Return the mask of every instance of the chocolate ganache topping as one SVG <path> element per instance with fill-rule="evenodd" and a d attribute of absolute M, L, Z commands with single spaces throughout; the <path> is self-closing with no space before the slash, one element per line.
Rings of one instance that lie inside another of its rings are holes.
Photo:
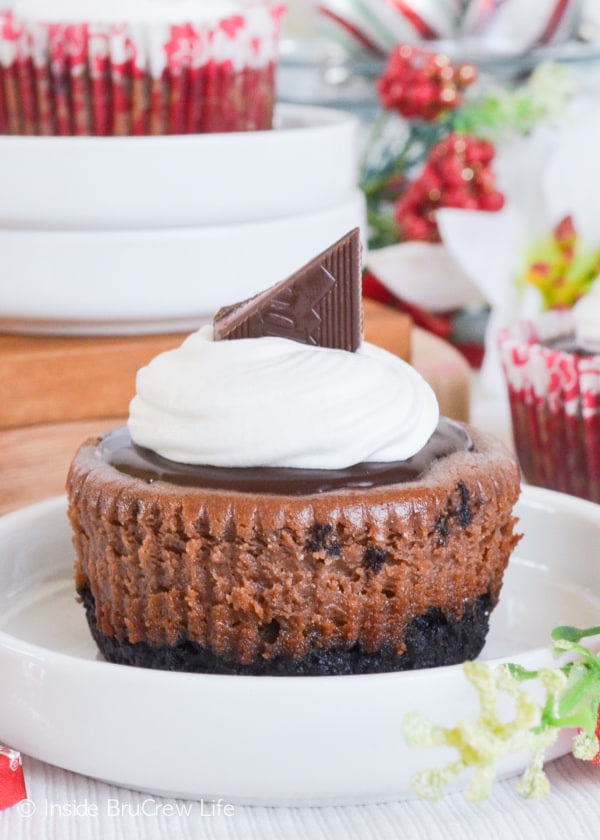
<path fill-rule="evenodd" d="M 309 495 L 344 489 L 366 489 L 416 480 L 435 460 L 459 451 L 467 451 L 473 448 L 471 438 L 462 426 L 442 416 L 435 431 L 426 444 L 418 453 L 404 461 L 388 462 L 366 462 L 342 469 L 309 469 L 266 467 L 230 468 L 184 464 L 164 458 L 147 449 L 133 443 L 125 426 L 114 431 L 102 439 L 99 445 L 102 459 L 121 472 L 150 483 L 162 481 L 181 486 L 205 488 L 236 492 L 288 495 Z"/>

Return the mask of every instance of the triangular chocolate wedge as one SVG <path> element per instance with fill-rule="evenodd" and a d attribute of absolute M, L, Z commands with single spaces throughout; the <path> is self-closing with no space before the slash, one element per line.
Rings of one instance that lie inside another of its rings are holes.
<path fill-rule="evenodd" d="M 250 338 L 275 336 L 317 346 L 355 351 L 360 345 L 362 336 L 361 273 L 361 255 L 360 230 L 356 228 L 287 279 L 245 301 L 220 309 L 214 320 L 214 340 Z"/>

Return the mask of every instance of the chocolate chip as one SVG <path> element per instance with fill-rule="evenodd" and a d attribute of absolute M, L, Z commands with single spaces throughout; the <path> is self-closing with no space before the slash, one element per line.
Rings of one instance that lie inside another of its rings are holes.
<path fill-rule="evenodd" d="M 367 546 L 363 555 L 363 563 L 376 574 L 379 574 L 387 558 L 387 553 L 385 549 L 377 546 Z"/>
<path fill-rule="evenodd" d="M 449 522 L 450 514 L 446 513 L 437 517 L 434 528 L 437 538 L 437 542 L 439 546 L 443 546 L 447 544 L 447 540 L 449 535 Z"/>
<path fill-rule="evenodd" d="M 339 556 L 341 551 L 340 543 L 335 536 L 332 525 L 326 524 L 315 523 L 311 526 L 310 533 L 310 537 L 307 541 L 306 548 L 311 553 L 325 552 L 328 556 Z"/>
<path fill-rule="evenodd" d="M 460 502 L 454 514 L 460 525 L 464 530 L 473 521 L 474 515 L 470 505 L 470 492 L 467 486 L 463 481 L 458 481 L 457 488 L 460 498 Z"/>
<path fill-rule="evenodd" d="M 457 483 L 456 488 L 459 498 L 458 505 L 450 498 L 445 512 L 438 517 L 434 525 L 434 530 L 437 536 L 438 545 L 446 545 L 450 531 L 451 521 L 455 520 L 464 531 L 473 520 L 474 516 L 471 504 L 471 494 L 466 484 L 462 480 Z"/>

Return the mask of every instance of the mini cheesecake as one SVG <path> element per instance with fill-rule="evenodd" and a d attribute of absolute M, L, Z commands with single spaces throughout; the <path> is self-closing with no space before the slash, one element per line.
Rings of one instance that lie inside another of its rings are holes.
<path fill-rule="evenodd" d="M 413 669 L 458 663 L 478 656 L 484 644 L 491 612 L 497 602 L 505 569 L 517 540 L 513 507 L 519 494 L 519 470 L 513 457 L 497 439 L 444 418 L 425 449 L 406 463 L 364 464 L 345 470 L 235 469 L 183 466 L 133 445 L 125 428 L 84 444 L 74 458 L 68 478 L 69 512 L 77 554 L 75 583 L 98 647 L 108 661 L 161 669 L 231 674 L 321 675 Z"/>
<path fill-rule="evenodd" d="M 72 461 L 67 487 L 76 554 L 75 583 L 97 645 L 108 661 L 161 669 L 241 675 L 335 675 L 411 669 L 453 664 L 476 657 L 484 646 L 491 612 L 498 600 L 505 569 L 517 540 L 513 508 L 520 491 L 520 475 L 516 459 L 497 439 L 442 417 L 433 391 L 409 364 L 362 341 L 359 234 L 356 229 L 287 279 L 251 299 L 220 310 L 211 329 L 194 334 L 179 349 L 155 358 L 138 376 L 127 427 L 83 444 Z"/>

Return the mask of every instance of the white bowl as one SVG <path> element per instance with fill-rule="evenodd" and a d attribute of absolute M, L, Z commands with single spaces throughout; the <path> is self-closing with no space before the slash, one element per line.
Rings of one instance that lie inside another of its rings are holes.
<path fill-rule="evenodd" d="M 346 197 L 358 183 L 357 118 L 331 109 L 280 104 L 277 108 L 274 131 L 151 137 L 0 137 L 0 155 L 3 171 L 0 195 L 0 228 L 105 229 L 193 226 L 208 224 L 229 224 L 305 213 L 331 207 Z"/>
<path fill-rule="evenodd" d="M 83 609 L 75 600 L 72 576 L 73 552 L 64 499 L 54 499 L 0 518 L 0 742 L 54 765 L 127 787 L 186 798 L 266 805 L 363 803 L 411 798 L 410 781 L 416 771 L 452 762 L 458 754 L 448 748 L 419 750 L 406 746 L 402 726 L 405 714 L 418 710 L 443 727 L 478 718 L 476 694 L 460 665 L 402 673 L 324 677 L 246 677 L 174 673 L 109 664 L 101 660 L 87 628 Z M 499 605 L 493 613 L 490 634 L 481 658 L 496 664 L 508 660 L 529 668 L 553 666 L 549 634 L 556 624 L 591 626 L 598 624 L 600 569 L 594 550 L 600 533 L 600 506 L 546 490 L 525 487 L 517 508 L 524 537 L 509 565 Z M 499 760 L 500 777 L 522 772 L 532 758 L 524 751 Z M 548 753 L 549 760 L 569 751 L 574 732 L 565 732 Z"/>
<path fill-rule="evenodd" d="M 272 220 L 232 225 L 132 231 L 0 231 L 0 249 L 3 279 L 0 283 L 0 332 L 65 335 L 146 333 L 193 329 L 211 317 L 223 305 L 238 302 L 282 280 L 356 226 L 365 229 L 365 199 L 360 189 L 355 189 L 331 209 Z"/>

